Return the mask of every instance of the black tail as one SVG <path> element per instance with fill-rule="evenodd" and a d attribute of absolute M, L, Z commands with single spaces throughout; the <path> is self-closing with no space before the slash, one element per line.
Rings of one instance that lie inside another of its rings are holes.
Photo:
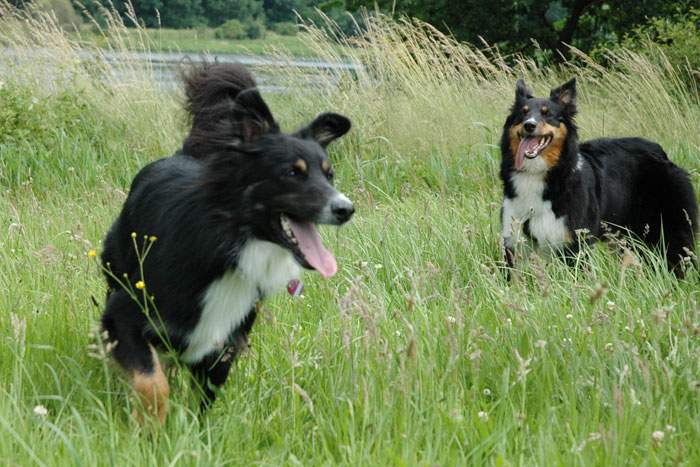
<path fill-rule="evenodd" d="M 209 138 L 214 135 L 225 136 L 231 123 L 236 100 L 243 91 L 256 87 L 256 83 L 249 71 L 243 65 L 234 63 L 228 64 L 206 62 L 200 65 L 194 65 L 182 73 L 182 79 L 184 83 L 186 99 L 185 107 L 192 121 L 192 128 L 183 145 L 184 152 L 193 157 L 202 157 L 216 150 Z"/>
<path fill-rule="evenodd" d="M 222 102 L 227 101 L 233 102 L 242 90 L 256 87 L 256 82 L 248 70 L 242 65 L 237 63 L 227 64 L 205 62 L 203 64 L 194 66 L 183 72 L 182 77 L 185 87 L 186 101 L 186 109 L 193 120 L 193 124 L 214 106 L 218 105 Z"/>

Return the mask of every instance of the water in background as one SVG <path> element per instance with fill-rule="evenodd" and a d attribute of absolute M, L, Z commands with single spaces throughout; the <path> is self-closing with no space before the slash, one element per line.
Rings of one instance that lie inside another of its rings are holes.
<path fill-rule="evenodd" d="M 335 82 L 332 78 L 336 72 L 345 72 L 357 69 L 358 65 L 348 62 L 332 63 L 310 58 L 281 58 L 265 56 L 218 54 L 214 55 L 191 53 L 149 52 L 151 53 L 131 52 L 124 53 L 110 52 L 104 52 L 103 56 L 111 61 L 122 63 L 129 61 L 148 63 L 153 71 L 153 75 L 164 89 L 173 89 L 179 85 L 178 72 L 180 66 L 189 62 L 196 63 L 204 61 L 217 61 L 221 63 L 240 63 L 247 66 L 255 76 L 261 90 L 269 92 L 283 92 L 289 82 L 281 83 L 279 77 L 284 74 L 278 72 L 282 69 L 291 67 L 304 72 L 302 81 L 294 84 L 313 87 L 333 85 Z M 115 67 L 117 74 L 120 67 Z"/>
<path fill-rule="evenodd" d="M 148 69 L 163 89 L 170 90 L 177 88 L 180 84 L 178 76 L 180 67 L 189 63 L 198 63 L 204 61 L 227 63 L 237 62 L 245 65 L 251 70 L 262 91 L 269 92 L 284 92 L 287 86 L 327 87 L 335 84 L 339 75 L 358 69 L 360 65 L 347 62 L 338 62 L 334 63 L 312 58 L 286 58 L 266 56 L 221 54 L 158 52 L 116 52 L 102 49 L 99 53 L 99 61 L 111 64 L 109 71 L 111 80 L 118 82 L 123 78 L 128 81 L 129 75 L 142 67 Z M 10 64 L 17 66 L 36 66 L 40 63 L 47 65 L 55 61 L 55 52 L 50 49 L 33 49 L 29 55 L 25 50 L 20 54 L 10 48 L 0 48 L 0 73 Z M 78 57 L 81 62 L 87 63 L 98 58 L 98 53 L 90 50 L 78 51 Z M 47 83 L 56 77 L 55 73 L 61 73 L 60 68 L 45 67 Z M 292 83 L 289 79 L 290 74 L 283 71 L 293 69 L 298 72 L 293 75 L 298 78 Z"/>

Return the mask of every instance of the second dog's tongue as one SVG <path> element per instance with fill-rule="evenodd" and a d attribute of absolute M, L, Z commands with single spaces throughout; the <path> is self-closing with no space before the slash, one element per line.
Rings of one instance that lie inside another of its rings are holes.
<path fill-rule="evenodd" d="M 314 224 L 310 222 L 299 222 L 289 219 L 290 226 L 298 243 L 299 248 L 303 254 L 307 262 L 325 278 L 332 277 L 337 271 L 337 265 L 336 260 L 332 253 L 323 246 L 319 233 Z"/>
<path fill-rule="evenodd" d="M 521 140 L 518 149 L 516 156 L 515 163 L 516 170 L 522 170 L 524 164 L 525 152 L 534 152 L 539 144 L 539 139 L 534 137 L 526 137 Z"/>

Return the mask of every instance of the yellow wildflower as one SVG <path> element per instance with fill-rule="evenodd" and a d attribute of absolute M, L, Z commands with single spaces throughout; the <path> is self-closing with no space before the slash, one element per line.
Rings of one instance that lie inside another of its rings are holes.
<path fill-rule="evenodd" d="M 149 241 L 151 242 L 155 242 L 157 239 L 157 237 L 152 235 L 152 236 L 149 237 Z"/>
<path fill-rule="evenodd" d="M 137 233 L 136 232 L 132 232 L 131 234 L 131 238 L 134 239 L 137 237 Z"/>
<path fill-rule="evenodd" d="M 90 258 L 95 258 L 97 255 L 97 253 L 95 249 L 91 249 L 87 252 L 87 256 Z"/>
<path fill-rule="evenodd" d="M 141 281 L 136 282 L 135 287 L 140 290 L 144 289 L 145 287 L 145 282 L 143 280 L 139 280 Z"/>

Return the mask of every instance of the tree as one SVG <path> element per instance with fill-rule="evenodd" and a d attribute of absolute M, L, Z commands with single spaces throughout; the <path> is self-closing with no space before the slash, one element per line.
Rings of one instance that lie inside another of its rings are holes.
<path fill-rule="evenodd" d="M 262 0 L 203 0 L 203 6 L 204 14 L 210 26 L 219 26 L 229 19 L 236 19 L 244 23 L 256 20 L 261 20 L 265 17 Z"/>
<path fill-rule="evenodd" d="M 132 5 L 138 19 L 141 20 L 146 27 L 156 27 L 160 26 L 158 17 L 158 13 L 162 14 L 165 10 L 162 0 L 132 0 Z M 120 11 L 120 13 L 125 14 L 126 12 L 126 2 L 119 2 L 114 4 Z"/>
<path fill-rule="evenodd" d="M 607 35 L 613 34 L 621 35 L 646 21 L 651 16 L 672 16 L 677 10 L 700 4 L 700 0 L 681 0 L 673 2 L 665 0 L 495 0 L 488 2 L 469 0 L 458 1 L 442 0 L 347 0 L 347 9 L 354 10 L 365 7 L 371 10 L 376 5 L 383 11 L 404 14 L 425 20 L 445 32 L 451 32 L 458 39 L 480 45 L 482 37 L 487 43 L 497 46 L 506 53 L 516 52 L 530 54 L 534 52 L 533 39 L 556 60 L 569 54 L 567 43 L 587 51 Z"/>
<path fill-rule="evenodd" d="M 263 0 L 263 5 L 266 17 L 270 23 L 289 22 L 294 22 L 296 19 L 295 11 L 303 13 L 307 9 L 309 2 L 305 0 Z"/>
<path fill-rule="evenodd" d="M 205 20 L 203 14 L 202 0 L 162 0 L 163 5 L 159 11 L 161 20 L 163 26 L 175 28 L 192 28 L 204 24 Z M 150 2 L 155 0 L 146 0 Z"/>

